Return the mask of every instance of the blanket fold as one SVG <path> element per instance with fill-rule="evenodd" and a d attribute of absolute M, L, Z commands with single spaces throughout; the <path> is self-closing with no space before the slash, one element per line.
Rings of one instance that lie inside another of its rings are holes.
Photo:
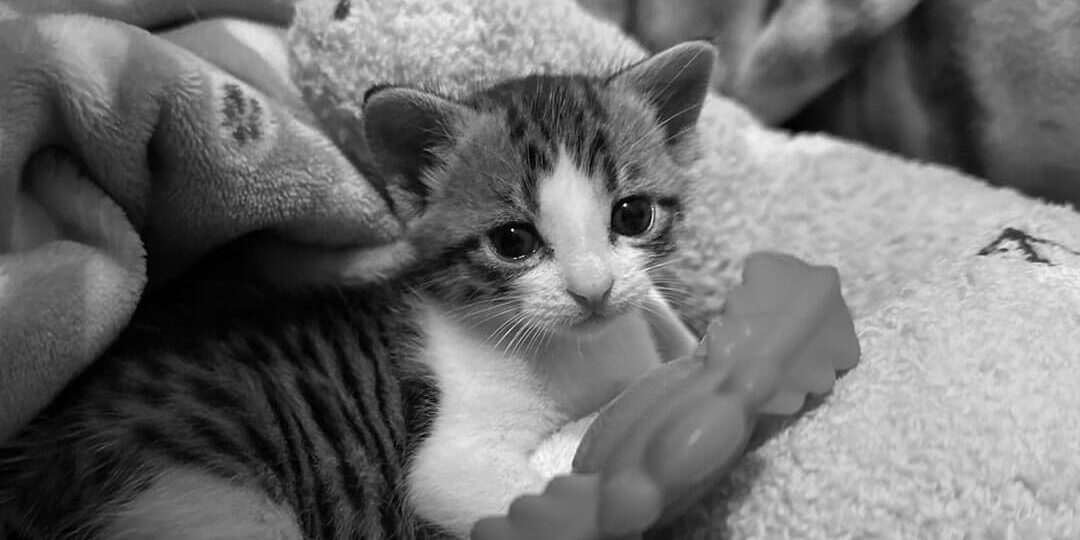
<path fill-rule="evenodd" d="M 64 383 L 107 347 L 130 318 L 145 285 L 167 281 L 218 248 L 258 233 L 299 249 L 345 250 L 383 244 L 398 234 L 399 225 L 379 193 L 314 126 L 297 118 L 299 92 L 288 82 L 282 32 L 262 23 L 220 19 L 170 31 L 171 42 L 130 24 L 77 14 L 26 14 L 0 21 L 0 336 L 0 439 L 44 405 Z M 6 3 L 5 13 L 85 9 L 141 23 L 175 23 L 176 2 Z M 246 14 L 275 20 L 274 11 L 292 7 L 283 2 L 192 4 L 199 16 Z M 224 62 L 237 76 L 207 61 L 207 57 Z M 244 61 L 253 57 L 265 59 L 262 65 Z M 248 43 L 247 56 L 235 45 Z M 266 93 L 251 84 L 265 84 Z"/>

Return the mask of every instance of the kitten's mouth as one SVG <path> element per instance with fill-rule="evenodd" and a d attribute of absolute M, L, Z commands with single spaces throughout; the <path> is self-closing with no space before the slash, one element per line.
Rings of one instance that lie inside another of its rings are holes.
<path fill-rule="evenodd" d="M 589 333 L 594 332 L 606 326 L 618 317 L 618 313 L 594 311 L 585 315 L 571 325 L 571 329 L 578 332 Z"/>
<path fill-rule="evenodd" d="M 600 326 L 604 324 L 608 321 L 608 317 L 594 312 L 584 318 L 574 325 L 575 327 L 588 328 Z"/>

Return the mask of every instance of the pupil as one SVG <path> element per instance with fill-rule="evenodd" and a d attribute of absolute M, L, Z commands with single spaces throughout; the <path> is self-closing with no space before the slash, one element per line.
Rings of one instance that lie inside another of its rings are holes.
<path fill-rule="evenodd" d="M 515 224 L 497 228 L 490 235 L 492 246 L 500 256 L 510 259 L 520 259 L 533 253 L 538 246 L 538 241 L 528 226 L 520 224 Z"/>
<path fill-rule="evenodd" d="M 619 234 L 627 236 L 635 236 L 643 233 L 651 226 L 653 215 L 652 203 L 648 199 L 641 197 L 632 197 L 619 201 L 616 205 L 612 221 L 613 229 Z"/>

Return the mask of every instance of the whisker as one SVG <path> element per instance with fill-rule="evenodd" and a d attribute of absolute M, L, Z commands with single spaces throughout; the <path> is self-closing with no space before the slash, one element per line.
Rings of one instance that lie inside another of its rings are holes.
<path fill-rule="evenodd" d="M 643 266 L 646 270 L 652 270 L 661 269 L 682 262 L 676 258 L 667 258 L 652 262 L 651 262 Z"/>
<path fill-rule="evenodd" d="M 526 349 L 527 354 L 531 357 L 537 356 L 543 348 L 546 337 L 548 333 L 547 329 L 535 324 L 532 338 L 530 341 Z"/>
<path fill-rule="evenodd" d="M 660 292 L 665 292 L 676 293 L 682 295 L 689 295 L 690 293 L 685 289 L 668 285 L 663 283 L 653 283 L 652 288 Z"/>
<path fill-rule="evenodd" d="M 521 338 L 517 346 L 514 350 L 516 355 L 520 356 L 522 351 L 528 353 L 528 344 L 530 343 L 536 327 L 532 325 L 526 325 L 523 329 Z"/>
<path fill-rule="evenodd" d="M 637 302 L 633 304 L 636 309 L 640 309 L 655 315 L 659 315 L 660 313 L 657 309 L 656 310 L 646 298 L 641 301 Z"/>
<path fill-rule="evenodd" d="M 478 319 L 465 319 L 475 326 L 481 326 L 512 313 L 516 310 L 516 306 L 508 306 L 501 310 L 493 313 L 486 314 L 486 316 Z"/>
<path fill-rule="evenodd" d="M 462 314 L 471 315 L 480 315 L 502 307 L 513 306 L 515 299 L 509 298 L 495 300 L 487 300 L 465 304 L 448 310 L 447 314 L 454 315 L 458 315 Z"/>
<path fill-rule="evenodd" d="M 659 286 L 654 286 L 653 288 L 661 297 L 664 301 L 680 301 L 680 300 L 691 296 L 689 292 L 681 289 Z"/>
<path fill-rule="evenodd" d="M 502 343 L 513 329 L 519 316 L 516 315 L 502 322 L 499 327 L 495 329 L 489 337 L 485 341 L 486 344 L 497 337 L 497 340 L 494 345 L 494 348 L 499 349 Z"/>
<path fill-rule="evenodd" d="M 534 325 L 534 336 L 527 349 L 529 356 L 533 356 L 539 353 L 543 349 L 546 344 L 546 341 L 549 339 L 550 333 L 547 329 L 539 325 Z"/>
<path fill-rule="evenodd" d="M 519 349 L 525 337 L 528 333 L 531 327 L 525 323 L 525 318 L 522 316 L 521 323 L 515 333 L 515 338 L 510 342 L 508 349 L 513 355 L 517 355 L 519 353 Z"/>
<path fill-rule="evenodd" d="M 520 327 L 524 324 L 526 317 L 519 313 L 507 321 L 509 324 L 504 323 L 505 329 L 494 347 L 497 349 L 502 349 L 502 344 L 507 337 L 513 336 L 511 339 L 510 344 L 517 338 Z M 502 350 L 511 351 L 509 343 L 507 348 Z"/>
<path fill-rule="evenodd" d="M 507 305 L 512 306 L 517 302 L 527 297 L 525 295 L 517 294 L 506 295 L 495 298 L 482 299 L 478 301 L 468 302 L 450 309 L 447 313 L 451 315 L 458 315 L 464 312 L 468 312 L 474 314 L 480 314 Z"/>

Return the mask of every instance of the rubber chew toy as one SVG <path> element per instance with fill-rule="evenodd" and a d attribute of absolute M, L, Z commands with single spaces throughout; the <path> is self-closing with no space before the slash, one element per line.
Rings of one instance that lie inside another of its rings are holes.
<path fill-rule="evenodd" d="M 790 415 L 800 411 L 808 394 L 821 394 L 832 390 L 836 372 L 856 366 L 860 352 L 850 313 L 842 298 L 838 274 L 833 267 L 811 266 L 793 257 L 774 253 L 755 253 L 745 261 L 742 284 L 729 293 L 722 316 L 712 323 L 695 353 L 653 370 L 613 400 L 591 425 L 574 459 L 574 474 L 552 480 L 542 494 L 517 498 L 506 515 L 480 521 L 472 533 L 473 540 L 515 540 L 534 539 L 587 540 L 635 538 L 674 519 L 716 485 L 741 457 L 759 414 Z"/>

